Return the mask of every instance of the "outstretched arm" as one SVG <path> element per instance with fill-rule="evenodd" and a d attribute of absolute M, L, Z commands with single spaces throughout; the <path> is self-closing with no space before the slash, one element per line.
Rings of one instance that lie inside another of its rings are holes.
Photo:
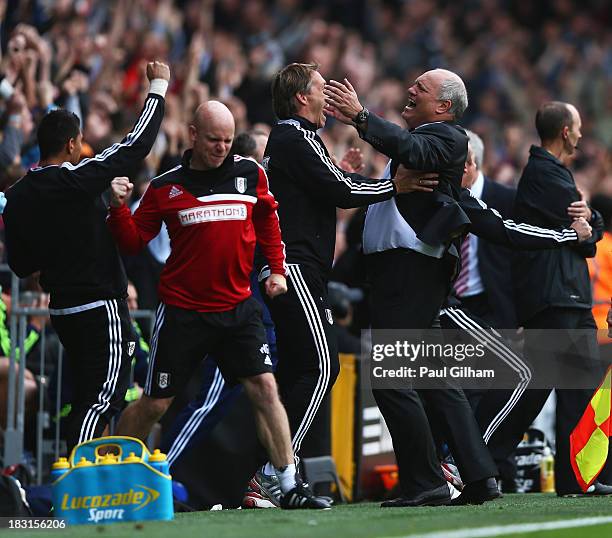
<path fill-rule="evenodd" d="M 127 174 L 147 156 L 156 139 L 162 120 L 164 112 L 164 98 L 170 77 L 170 72 L 168 66 L 160 62 L 152 62 L 147 65 L 147 76 L 151 83 L 149 93 L 139 117 L 131 132 L 119 143 L 114 144 L 96 156 L 86 159 L 75 165 L 67 162 L 61 165 L 62 177 L 66 184 L 71 187 L 82 190 L 93 196 L 97 196 L 109 188 L 111 178 Z"/>
<path fill-rule="evenodd" d="M 518 223 L 508 219 L 504 220 L 494 208 L 488 208 L 484 202 L 470 195 L 467 189 L 461 191 L 460 205 L 471 221 L 470 232 L 482 238 L 494 243 L 521 250 L 535 250 L 557 248 L 566 245 L 572 245 L 591 237 L 591 227 L 583 217 L 574 221 L 569 229 L 553 230 L 522 223 Z"/>
<path fill-rule="evenodd" d="M 420 170 L 439 170 L 441 164 L 448 162 L 455 148 L 456 138 L 448 127 L 432 124 L 427 124 L 412 131 L 405 129 L 370 112 L 366 122 L 356 125 L 353 120 L 363 108 L 354 89 L 348 80 L 344 79 L 343 83 L 332 80 L 327 84 L 324 91 L 326 96 L 327 105 L 325 111 L 329 115 L 344 123 L 355 125 L 359 132 L 360 136 L 377 150 L 411 169 Z"/>

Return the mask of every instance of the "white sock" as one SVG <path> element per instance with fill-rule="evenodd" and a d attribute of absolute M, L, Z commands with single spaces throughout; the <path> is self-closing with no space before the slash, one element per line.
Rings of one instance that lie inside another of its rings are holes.
<path fill-rule="evenodd" d="M 268 462 L 263 466 L 262 471 L 266 476 L 275 476 L 276 474 L 276 470 L 273 465 L 269 462 Z"/>
<path fill-rule="evenodd" d="M 275 468 L 275 472 L 279 480 L 280 484 L 281 491 L 285 494 L 297 486 L 296 477 L 296 467 L 293 463 L 281 468 Z"/>

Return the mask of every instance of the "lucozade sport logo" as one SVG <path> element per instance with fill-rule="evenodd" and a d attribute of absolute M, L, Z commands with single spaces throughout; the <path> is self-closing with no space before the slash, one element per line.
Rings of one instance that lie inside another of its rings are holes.
<path fill-rule="evenodd" d="M 159 491 L 139 484 L 135 484 L 134 488 L 130 488 L 127 492 L 120 492 L 97 495 L 75 496 L 65 493 L 61 502 L 61 508 L 63 511 L 72 510 L 89 510 L 89 516 L 88 521 L 97 522 L 103 520 L 122 520 L 125 509 L 130 509 L 135 512 L 145 507 L 151 503 L 157 500 L 160 495 Z"/>

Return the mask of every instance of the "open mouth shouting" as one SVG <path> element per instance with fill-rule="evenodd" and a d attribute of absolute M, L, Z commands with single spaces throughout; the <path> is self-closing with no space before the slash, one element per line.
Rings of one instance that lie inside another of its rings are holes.
<path fill-rule="evenodd" d="M 407 103 L 405 107 L 406 110 L 411 110 L 415 108 L 416 107 L 416 103 L 415 100 L 409 97 Z"/>

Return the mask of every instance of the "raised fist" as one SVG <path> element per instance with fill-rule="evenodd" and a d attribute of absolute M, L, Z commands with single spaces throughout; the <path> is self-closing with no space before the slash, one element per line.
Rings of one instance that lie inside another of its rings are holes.
<path fill-rule="evenodd" d="M 162 62 L 155 61 L 147 64 L 146 71 L 147 77 L 149 81 L 156 79 L 163 79 L 169 82 L 170 78 L 170 70 L 168 65 Z"/>

